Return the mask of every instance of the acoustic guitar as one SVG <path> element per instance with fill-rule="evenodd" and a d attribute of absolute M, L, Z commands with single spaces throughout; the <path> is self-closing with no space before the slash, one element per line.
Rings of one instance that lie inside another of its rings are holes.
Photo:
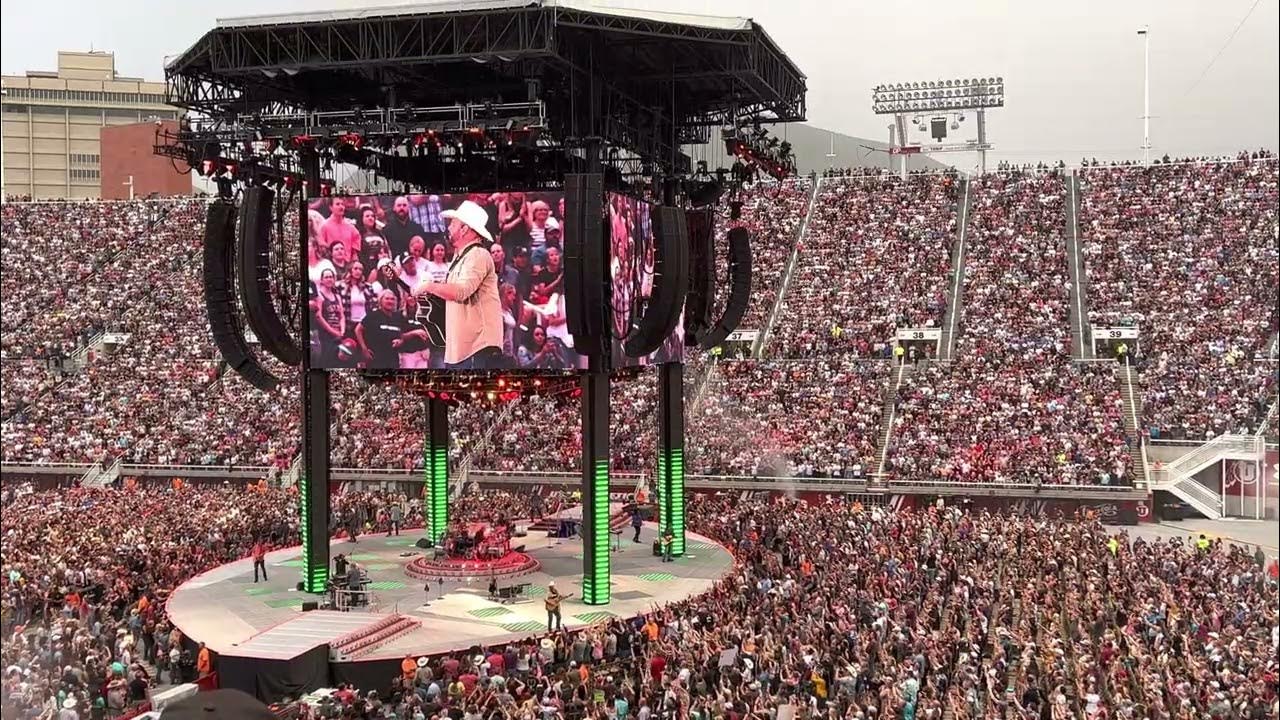
<path fill-rule="evenodd" d="M 544 602 L 546 610 L 549 612 L 553 612 L 558 610 L 562 601 L 573 596 L 571 592 L 570 594 L 556 595 L 548 595 Z"/>
<path fill-rule="evenodd" d="M 415 319 L 426 329 L 429 345 L 442 348 L 445 344 L 446 328 L 446 311 L 445 300 L 437 296 L 425 293 L 417 294 L 418 309 Z M 468 253 L 473 250 L 482 246 L 478 243 L 473 243 L 465 248 L 452 261 L 446 274 L 446 278 Z"/>
<path fill-rule="evenodd" d="M 429 345 L 442 348 L 445 344 L 445 301 L 441 298 L 433 295 L 425 294 L 417 298 L 418 306 L 416 319 L 426 331 Z"/>

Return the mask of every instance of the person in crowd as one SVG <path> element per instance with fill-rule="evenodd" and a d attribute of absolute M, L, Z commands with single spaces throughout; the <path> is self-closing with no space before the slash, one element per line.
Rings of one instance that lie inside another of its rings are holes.
<path fill-rule="evenodd" d="M 445 282 L 449 268 L 448 253 L 444 242 L 436 242 L 431 245 L 429 257 L 425 266 L 425 275 L 431 282 Z M 501 248 L 502 246 L 494 243 L 493 247 Z M 495 258 L 495 269 L 498 263 Z"/>
<path fill-rule="evenodd" d="M 342 242 L 346 248 L 346 258 L 359 257 L 362 246 L 361 232 L 351 223 L 347 221 L 345 214 L 348 208 L 348 198 L 336 196 L 329 199 L 328 206 L 328 215 L 320 229 L 319 238 L 321 246 L 327 249 L 331 249 L 334 243 Z"/>
<path fill-rule="evenodd" d="M 392 213 L 386 220 L 383 230 L 383 234 L 387 241 L 389 251 L 392 257 L 398 258 L 410 252 L 412 238 L 424 238 L 427 234 L 423 226 L 411 217 L 409 199 L 403 195 L 395 198 L 392 205 Z"/>
<path fill-rule="evenodd" d="M 326 268 L 321 274 L 316 296 L 311 302 L 312 320 L 315 325 L 318 355 L 321 366 L 334 366 L 337 362 L 337 350 L 346 333 L 346 316 L 343 299 L 338 292 L 334 270 Z"/>
<path fill-rule="evenodd" d="M 356 330 L 356 339 L 366 367 L 373 369 L 396 369 L 400 367 L 399 353 L 405 342 L 406 333 L 411 332 L 409 321 L 398 305 L 395 293 L 389 290 L 382 290 L 377 297 L 377 305 L 368 312 Z"/>
<path fill-rule="evenodd" d="M 430 267 L 430 262 L 425 256 L 425 242 L 421 236 L 415 236 L 409 239 L 409 250 L 404 254 L 398 257 L 396 261 L 400 269 L 399 277 L 402 283 L 411 289 L 416 288 L 424 282 L 435 282 L 429 273 Z"/>
<path fill-rule="evenodd" d="M 372 270 L 382 257 L 390 257 L 390 250 L 377 216 L 377 212 L 372 206 L 364 205 L 360 207 L 360 219 L 358 227 L 361 237 L 361 247 L 359 255 L 359 260 L 365 268 Z"/>
<path fill-rule="evenodd" d="M 343 303 L 347 332 L 346 337 L 354 338 L 356 326 L 362 321 L 368 310 L 375 304 L 377 293 L 367 280 L 362 262 L 351 263 L 348 273 L 337 287 L 337 292 Z"/>

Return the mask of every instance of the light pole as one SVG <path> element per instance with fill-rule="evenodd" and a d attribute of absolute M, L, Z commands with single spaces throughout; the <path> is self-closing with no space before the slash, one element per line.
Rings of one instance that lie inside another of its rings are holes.
<path fill-rule="evenodd" d="M 1144 166 L 1150 166 L 1150 151 L 1151 147 L 1149 134 L 1150 122 L 1150 71 L 1149 36 L 1149 26 L 1144 26 L 1136 32 L 1143 38 L 1144 46 L 1144 94 L 1143 127 L 1143 160 Z"/>

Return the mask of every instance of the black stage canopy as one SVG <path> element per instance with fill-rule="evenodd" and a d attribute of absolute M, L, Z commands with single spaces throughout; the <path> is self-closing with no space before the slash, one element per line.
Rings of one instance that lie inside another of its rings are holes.
<path fill-rule="evenodd" d="M 680 173 L 679 145 L 707 142 L 713 127 L 753 122 L 791 122 L 805 119 L 805 77 L 756 22 L 747 19 L 603 8 L 571 0 L 465 0 L 458 2 L 224 19 L 166 67 L 169 101 L 211 119 L 280 112 L 346 111 L 356 108 L 440 107 L 453 104 L 540 101 L 546 103 L 548 130 L 566 146 L 589 137 L 600 137 L 607 147 L 625 148 L 655 163 L 661 171 Z"/>

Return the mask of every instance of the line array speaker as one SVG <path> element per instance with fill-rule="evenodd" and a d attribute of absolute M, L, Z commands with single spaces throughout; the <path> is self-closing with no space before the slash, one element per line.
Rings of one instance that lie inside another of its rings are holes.
<path fill-rule="evenodd" d="M 711 327 L 711 312 L 715 296 L 716 274 L 714 258 L 714 212 L 709 208 L 688 211 L 686 222 L 688 241 L 687 254 L 689 259 L 688 284 L 684 320 L 686 346 L 696 346 Z"/>
<path fill-rule="evenodd" d="M 565 214 L 568 225 L 563 234 L 565 277 L 566 322 L 577 352 L 584 355 L 607 355 L 610 335 L 607 313 L 606 241 L 603 232 L 603 176 L 597 173 L 587 174 L 570 174 L 565 176 Z"/>
<path fill-rule="evenodd" d="M 730 294 L 723 316 L 699 343 L 702 349 L 710 349 L 719 345 L 736 329 L 744 316 L 750 299 L 752 268 L 749 235 L 744 227 L 734 227 L 728 234 L 730 246 Z"/>
<path fill-rule="evenodd" d="M 653 218 L 655 275 L 652 296 L 644 314 L 635 330 L 624 344 L 624 351 L 628 357 L 643 357 L 658 349 L 672 332 L 679 321 L 689 283 L 688 232 L 687 216 L 683 209 L 669 206 L 655 207 Z"/>
<path fill-rule="evenodd" d="M 274 391 L 281 381 L 260 365 L 246 342 L 237 315 L 234 292 L 233 260 L 235 251 L 236 205 L 232 202 L 219 200 L 210 205 L 207 214 L 203 261 L 205 306 L 215 344 L 226 363 L 253 386 L 265 391 Z"/>
<path fill-rule="evenodd" d="M 275 192 L 266 186 L 253 186 L 245 191 L 242 198 L 239 216 L 238 290 L 247 321 L 262 346 L 285 365 L 300 365 L 303 352 L 280 318 L 272 298 L 270 286 L 270 246 Z"/>

